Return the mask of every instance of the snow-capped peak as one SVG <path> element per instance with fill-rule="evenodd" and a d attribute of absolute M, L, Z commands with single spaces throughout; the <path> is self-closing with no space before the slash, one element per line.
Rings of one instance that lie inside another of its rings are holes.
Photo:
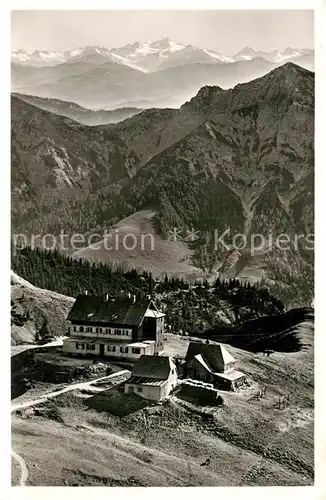
<path fill-rule="evenodd" d="M 256 51 L 252 48 L 248 46 L 247 46 L 239 52 L 238 55 L 250 56 L 254 56 L 256 53 Z"/>
<path fill-rule="evenodd" d="M 70 49 L 63 52 L 37 49 L 30 53 L 20 48 L 12 52 L 12 61 L 18 64 L 37 66 L 49 66 L 67 62 L 77 62 L 81 61 L 91 64 L 104 64 L 109 61 L 128 66 L 144 72 L 150 72 L 174 66 L 196 63 L 211 64 L 224 64 L 250 61 L 256 58 L 262 58 L 270 62 L 283 63 L 301 56 L 313 56 L 313 49 L 300 49 L 288 47 L 281 51 L 276 49 L 268 52 L 259 51 L 247 46 L 234 55 L 224 55 L 214 49 L 204 49 L 191 45 L 186 45 L 170 40 L 167 36 L 157 40 L 141 42 L 137 41 L 124 45 L 126 46 L 111 49 L 97 45 L 92 45 Z"/>
<path fill-rule="evenodd" d="M 162 50 L 165 51 L 173 52 L 181 50 L 185 48 L 185 46 L 181 44 L 172 41 L 168 38 L 162 38 L 158 40 L 153 42 L 147 42 L 148 46 L 152 49 L 160 51 Z"/>
<path fill-rule="evenodd" d="M 142 43 L 136 42 L 138 43 L 129 44 L 125 46 L 121 49 L 112 49 L 112 52 L 125 52 L 124 56 L 133 57 L 137 57 L 138 54 L 146 55 L 153 54 L 158 54 L 158 55 L 175 52 L 184 49 L 185 47 L 184 45 L 174 42 L 167 38 L 162 38 L 156 41 L 147 41 Z"/>

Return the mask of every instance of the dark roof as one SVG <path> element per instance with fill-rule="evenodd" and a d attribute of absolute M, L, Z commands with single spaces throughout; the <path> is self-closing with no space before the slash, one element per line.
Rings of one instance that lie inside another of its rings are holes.
<path fill-rule="evenodd" d="M 132 298 L 124 297 L 110 298 L 106 301 L 103 296 L 87 295 L 79 295 L 76 300 L 67 318 L 70 321 L 88 321 L 96 323 L 109 323 L 123 325 L 136 326 L 140 325 L 147 310 L 150 305 L 156 309 L 150 298 L 140 298 L 134 303 Z"/>
<path fill-rule="evenodd" d="M 166 356 L 157 356 L 143 355 L 133 367 L 131 373 L 132 377 L 148 377 L 154 379 L 164 380 L 167 379 L 170 373 L 170 369 L 174 367 L 171 358 Z"/>
<path fill-rule="evenodd" d="M 145 377 L 132 377 L 125 382 L 128 384 L 143 385 L 160 386 L 164 385 L 167 381 L 153 378 Z"/>
<path fill-rule="evenodd" d="M 190 342 L 186 355 L 185 360 L 188 361 L 192 359 L 198 355 L 200 355 L 213 371 L 218 371 L 221 366 L 236 361 L 225 348 L 225 347 L 220 344 L 210 344 L 198 342 Z"/>

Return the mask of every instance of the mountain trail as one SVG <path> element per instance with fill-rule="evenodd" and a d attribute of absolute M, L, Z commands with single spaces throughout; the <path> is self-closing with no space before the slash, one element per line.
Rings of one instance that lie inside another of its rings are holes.
<path fill-rule="evenodd" d="M 114 377 L 123 375 L 124 374 L 131 373 L 127 370 L 122 370 L 113 374 L 89 381 L 80 383 L 75 383 L 68 386 L 63 389 L 45 394 L 37 399 L 33 400 L 29 400 L 12 406 L 10 411 L 13 412 L 20 410 L 25 409 L 38 404 L 43 403 L 60 395 L 64 393 L 69 392 L 75 390 L 88 390 L 92 389 L 91 385 L 102 380 L 108 380 Z M 99 392 L 97 388 L 95 392 Z M 105 390 L 105 388 L 102 389 Z"/>
<path fill-rule="evenodd" d="M 17 461 L 20 467 L 21 471 L 20 483 L 18 484 L 21 486 L 26 486 L 26 483 L 28 479 L 29 473 L 25 460 L 17 453 L 15 451 L 11 450 L 11 454 L 13 458 Z"/>

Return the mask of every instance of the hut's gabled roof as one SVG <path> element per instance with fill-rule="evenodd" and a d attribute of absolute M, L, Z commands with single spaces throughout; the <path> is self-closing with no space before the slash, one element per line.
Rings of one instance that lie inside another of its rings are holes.
<path fill-rule="evenodd" d="M 134 365 L 131 373 L 132 377 L 148 377 L 154 379 L 165 380 L 168 378 L 171 369 L 176 368 L 171 358 L 166 356 L 159 356 L 143 355 Z"/>
<path fill-rule="evenodd" d="M 214 371 L 219 371 L 222 365 L 226 365 L 236 361 L 233 357 L 226 349 L 223 345 L 219 344 L 209 344 L 198 342 L 190 342 L 186 356 L 184 360 L 188 361 L 199 355 L 210 368 Z"/>
<path fill-rule="evenodd" d="M 150 298 L 139 298 L 134 302 L 132 298 L 124 297 L 117 297 L 105 299 L 103 296 L 88 295 L 79 295 L 76 300 L 67 318 L 70 321 L 86 321 L 97 323 L 110 323 L 119 325 L 140 326 L 146 313 L 149 308 L 155 310 L 157 309 L 155 305 Z"/>

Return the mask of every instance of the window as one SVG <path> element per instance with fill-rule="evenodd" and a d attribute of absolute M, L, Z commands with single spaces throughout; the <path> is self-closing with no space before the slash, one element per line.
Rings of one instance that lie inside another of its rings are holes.
<path fill-rule="evenodd" d="M 135 354 L 140 354 L 141 350 L 140 352 L 140 348 L 132 348 L 132 353 Z"/>
<path fill-rule="evenodd" d="M 129 386 L 129 391 L 132 392 L 134 391 L 134 387 L 133 386 Z"/>
<path fill-rule="evenodd" d="M 102 327 L 99 327 L 99 333 L 102 333 Z"/>
<path fill-rule="evenodd" d="M 85 346 L 85 344 L 83 343 L 76 343 L 76 349 L 83 350 Z"/>
<path fill-rule="evenodd" d="M 121 335 L 122 333 L 121 329 L 117 329 L 116 332 L 117 335 Z"/>
<path fill-rule="evenodd" d="M 87 344 L 87 349 L 90 350 L 94 351 L 96 346 L 94 345 L 96 344 Z"/>
<path fill-rule="evenodd" d="M 75 332 L 77 331 L 76 326 L 73 327 L 73 328 L 74 333 Z"/>
<path fill-rule="evenodd" d="M 128 353 L 128 347 L 120 347 L 120 352 L 123 353 Z"/>
<path fill-rule="evenodd" d="M 80 328 L 80 332 L 84 332 L 84 328 L 82 325 Z"/>
<path fill-rule="evenodd" d="M 172 375 L 174 375 L 174 369 L 172 369 Z"/>
<path fill-rule="evenodd" d="M 138 392 L 142 392 L 143 391 L 142 387 L 138 387 L 137 390 Z"/>
<path fill-rule="evenodd" d="M 116 352 L 116 346 L 112 346 L 108 345 L 107 347 L 107 351 L 112 352 Z"/>

